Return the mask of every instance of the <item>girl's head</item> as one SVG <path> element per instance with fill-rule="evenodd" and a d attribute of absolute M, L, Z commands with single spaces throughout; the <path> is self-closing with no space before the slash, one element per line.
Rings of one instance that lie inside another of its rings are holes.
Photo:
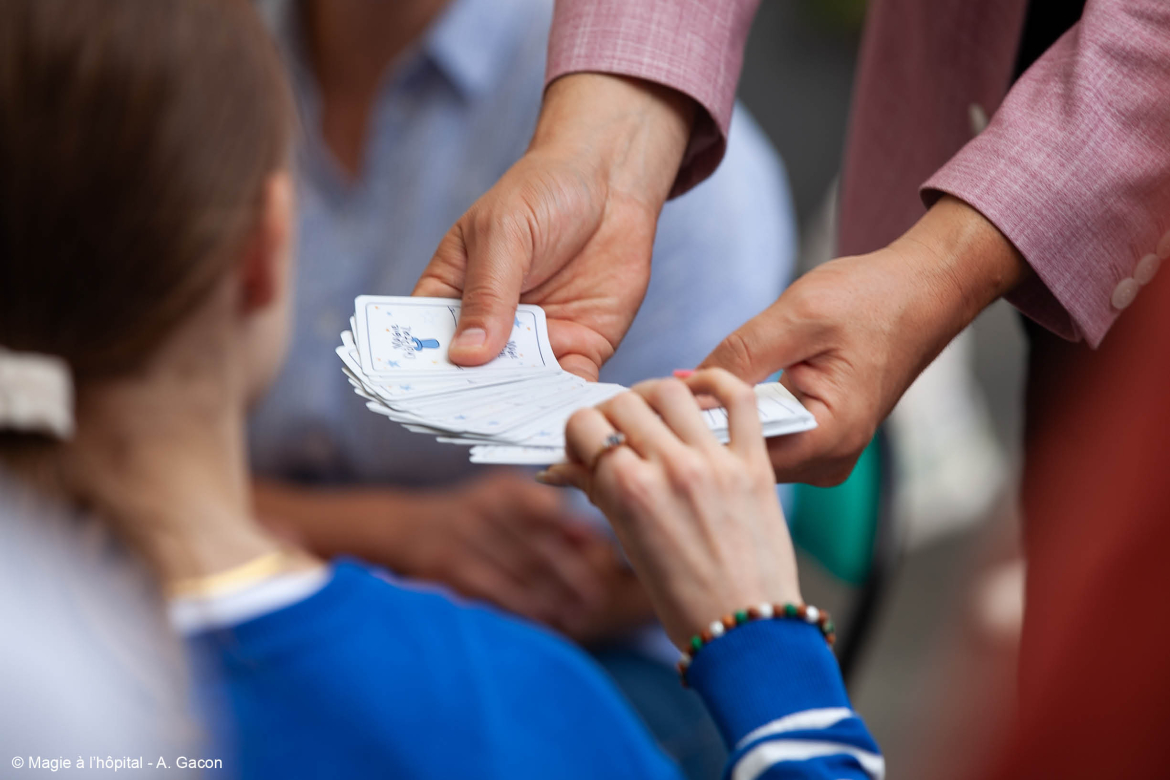
<path fill-rule="evenodd" d="M 0 4 L 0 348 L 57 355 L 69 363 L 83 399 L 88 386 L 142 374 L 179 339 L 233 365 L 243 393 L 257 393 L 277 368 L 283 348 L 291 206 L 286 163 L 290 138 L 290 101 L 277 53 L 247 0 L 6 0 Z"/>

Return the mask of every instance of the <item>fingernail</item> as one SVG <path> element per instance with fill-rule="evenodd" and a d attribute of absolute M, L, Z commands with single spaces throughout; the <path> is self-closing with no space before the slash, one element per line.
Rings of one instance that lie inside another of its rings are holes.
<path fill-rule="evenodd" d="M 688 378 L 696 372 L 692 369 L 677 369 L 673 371 L 673 375 L 675 378 L 684 379 Z"/>
<path fill-rule="evenodd" d="M 535 476 L 536 481 L 546 485 L 557 487 L 565 487 L 571 484 L 568 480 L 566 475 L 560 470 L 554 468 L 550 468 L 538 472 Z"/>
<path fill-rule="evenodd" d="M 474 348 L 482 346 L 487 341 L 487 334 L 485 330 L 481 328 L 468 328 L 457 335 L 453 341 L 451 346 L 461 348 Z"/>

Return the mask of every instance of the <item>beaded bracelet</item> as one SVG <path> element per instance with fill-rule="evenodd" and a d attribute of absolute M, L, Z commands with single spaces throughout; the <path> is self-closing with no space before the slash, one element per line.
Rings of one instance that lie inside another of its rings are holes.
<path fill-rule="evenodd" d="M 677 666 L 682 684 L 687 687 L 686 672 L 696 655 L 702 648 L 728 631 L 751 621 L 770 619 L 798 619 L 817 626 L 831 647 L 835 641 L 835 627 L 828 613 L 810 605 L 788 603 L 776 605 L 765 603 L 723 617 L 711 623 L 707 629 L 693 636 L 683 651 Z"/>

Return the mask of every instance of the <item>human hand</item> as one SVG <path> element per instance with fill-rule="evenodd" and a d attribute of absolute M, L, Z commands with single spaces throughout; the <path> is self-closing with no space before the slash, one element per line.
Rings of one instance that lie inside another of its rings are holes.
<path fill-rule="evenodd" d="M 612 541 L 569 515 L 556 492 L 512 471 L 493 471 L 463 486 L 443 491 L 406 491 L 378 488 L 310 489 L 272 482 L 256 483 L 254 490 L 258 514 L 271 531 L 322 556 L 355 555 L 405 575 L 442 583 L 469 597 L 488 601 L 520 615 L 546 623 L 572 636 L 596 635 L 608 623 L 601 613 L 611 608 L 613 584 Z"/>
<path fill-rule="evenodd" d="M 650 83 L 609 75 L 585 73 L 562 77 L 549 86 L 536 132 L 527 153 L 455 223 L 442 241 L 412 294 L 464 298 L 457 334 L 448 351 L 453 363 L 477 366 L 495 357 L 507 342 L 517 302 L 541 304 L 547 314 L 551 347 L 565 369 L 593 381 L 628 329 L 647 289 L 656 221 L 676 175 L 688 140 L 693 109 L 689 98 Z"/>
<path fill-rule="evenodd" d="M 493 471 L 455 490 L 450 496 L 432 496 L 421 513 L 407 519 L 411 527 L 397 548 L 397 570 L 412 576 L 444 583 L 466 596 L 491 602 L 513 612 L 570 633 L 596 621 L 595 612 L 603 607 L 607 598 L 606 584 L 594 561 L 613 545 L 588 526 L 569 516 L 558 492 L 534 483 L 528 476 L 509 471 Z"/>
<path fill-rule="evenodd" d="M 700 365 L 724 368 L 752 384 L 783 368 L 782 381 L 817 419 L 818 427 L 812 431 L 768 439 L 768 451 L 778 481 L 830 485 L 844 481 L 881 422 L 913 381 L 939 353 L 986 306 L 1017 284 L 1028 269 L 1019 253 L 995 227 L 966 203 L 945 196 L 907 234 L 886 248 L 867 255 L 840 258 L 813 269 L 790 286 L 773 305 L 727 337 Z"/>
<path fill-rule="evenodd" d="M 685 382 L 674 379 L 648 381 L 594 409 L 581 410 L 571 417 L 565 431 L 570 462 L 549 468 L 543 479 L 553 483 L 578 486 L 607 515 L 671 640 L 681 649 L 689 638 L 720 617 L 760 603 L 801 602 L 794 552 L 779 503 L 758 417 L 756 398 L 752 388 L 721 369 L 697 372 Z M 729 412 L 730 444 L 721 445 L 705 424 L 693 392 L 713 395 Z M 608 435 L 622 432 L 626 443 L 602 454 Z"/>

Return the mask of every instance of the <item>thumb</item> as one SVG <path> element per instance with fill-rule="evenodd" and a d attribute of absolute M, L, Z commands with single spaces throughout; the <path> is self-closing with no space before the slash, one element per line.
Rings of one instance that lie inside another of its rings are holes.
<path fill-rule="evenodd" d="M 702 362 L 698 368 L 723 368 L 744 381 L 753 384 L 761 381 L 774 373 L 802 360 L 806 355 L 799 351 L 805 340 L 802 326 L 787 316 L 783 297 L 728 336 Z"/>
<path fill-rule="evenodd" d="M 499 354 L 511 333 L 523 282 L 530 263 L 530 244 L 523 241 L 514 231 L 501 227 L 490 227 L 485 230 L 464 229 L 444 239 L 437 250 L 434 262 L 465 267 L 462 289 L 462 306 L 455 336 L 449 349 L 449 358 L 456 364 L 474 366 L 488 362 Z"/>

